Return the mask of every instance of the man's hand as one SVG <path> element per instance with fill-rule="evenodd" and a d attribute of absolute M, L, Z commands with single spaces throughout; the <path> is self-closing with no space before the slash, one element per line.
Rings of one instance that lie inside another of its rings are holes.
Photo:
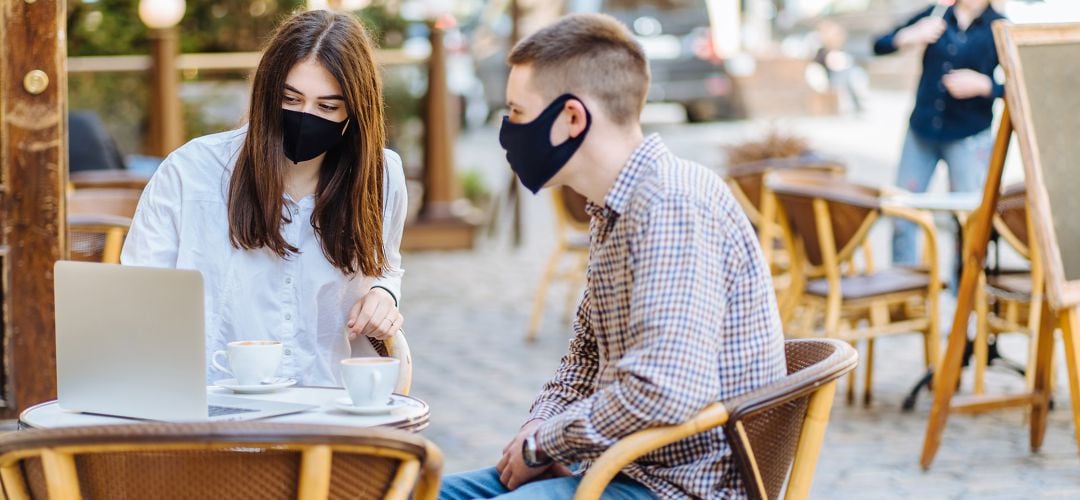
<path fill-rule="evenodd" d="M 526 465 L 522 455 L 522 448 L 525 438 L 534 433 L 543 421 L 539 419 L 535 419 L 526 423 L 512 441 L 504 448 L 502 457 L 496 466 L 500 476 L 500 482 L 511 491 L 522 485 L 531 481 L 544 474 L 553 468 L 554 463 L 546 466 L 533 468 Z M 556 469 L 556 472 L 561 472 L 561 469 Z"/>
<path fill-rule="evenodd" d="M 901 29 L 894 38 L 894 44 L 899 48 L 910 46 L 923 45 L 930 45 L 937 41 L 946 30 L 946 24 L 944 20 L 934 17 L 926 17 L 908 27 Z"/>
<path fill-rule="evenodd" d="M 989 97 L 992 93 L 993 87 L 993 83 L 989 76 L 969 69 L 950 71 L 950 72 L 944 76 L 942 81 L 948 93 L 955 99 L 969 99 L 975 97 Z"/>
<path fill-rule="evenodd" d="M 365 335 L 378 340 L 385 340 L 396 334 L 402 327 L 404 319 L 395 305 L 395 300 L 390 293 L 381 288 L 372 288 L 352 306 L 348 314 L 347 328 L 349 341 L 359 336 Z"/>

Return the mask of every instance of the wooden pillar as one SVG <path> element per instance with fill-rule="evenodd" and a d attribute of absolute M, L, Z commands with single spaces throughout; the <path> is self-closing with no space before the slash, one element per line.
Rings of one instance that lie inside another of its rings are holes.
<path fill-rule="evenodd" d="M 0 16 L 0 51 L 0 160 L 0 278 L 2 282 L 2 333 L 3 381 L 1 417 L 15 418 L 22 409 L 55 397 L 54 301 L 52 275 L 53 263 L 63 255 L 66 234 L 64 189 L 67 179 L 67 94 L 65 30 L 66 8 L 64 0 L 7 0 Z"/>
<path fill-rule="evenodd" d="M 454 161 L 455 123 L 456 117 L 452 116 L 447 85 L 445 55 L 442 30 L 434 22 L 429 24 L 432 49 L 428 64 L 428 93 L 426 101 L 424 165 L 424 200 L 419 219 L 407 228 L 403 236 L 402 248 L 406 250 L 430 250 L 469 249 L 473 248 L 476 225 L 456 215 L 453 208 L 458 196 L 458 189 Z"/>
<path fill-rule="evenodd" d="M 448 93 L 443 30 L 434 23 L 429 23 L 430 33 L 431 51 L 428 64 L 428 91 L 426 103 L 425 150 L 425 183 L 423 215 L 430 219 L 444 219 L 452 217 L 452 205 L 457 197 L 454 173 L 454 139 L 451 132 L 453 128 L 451 124 L 449 97 Z"/>
<path fill-rule="evenodd" d="M 179 35 L 176 27 L 160 29 L 152 29 L 150 34 L 152 66 L 151 71 L 151 96 L 147 144 L 148 154 L 164 157 L 183 144 L 183 124 L 182 109 L 179 97 L 179 77 L 177 63 L 179 48 Z"/>

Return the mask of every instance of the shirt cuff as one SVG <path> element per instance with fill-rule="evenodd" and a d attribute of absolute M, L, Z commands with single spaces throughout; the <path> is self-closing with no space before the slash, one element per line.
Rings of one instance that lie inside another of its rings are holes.
<path fill-rule="evenodd" d="M 994 83 L 992 87 L 991 98 L 1000 98 L 1004 97 L 1005 90 L 1004 85 L 998 83 Z"/>
<path fill-rule="evenodd" d="M 373 285 L 371 288 L 372 290 L 377 288 L 386 291 L 393 299 L 395 303 L 395 307 L 400 307 L 398 298 L 396 293 L 386 286 L 380 285 Z"/>
<path fill-rule="evenodd" d="M 535 440 L 538 450 L 557 462 L 565 464 L 574 463 L 578 461 L 574 447 L 569 442 L 565 435 L 566 427 L 568 418 L 564 414 L 545 421 L 536 429 Z"/>

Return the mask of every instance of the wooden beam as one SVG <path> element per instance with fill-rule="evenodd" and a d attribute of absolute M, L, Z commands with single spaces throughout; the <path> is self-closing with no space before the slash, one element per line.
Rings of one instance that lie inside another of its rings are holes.
<path fill-rule="evenodd" d="M 0 104 L 0 218 L 2 247 L 8 250 L 2 255 L 3 361 L 3 395 L 5 408 L 0 415 L 10 419 L 29 406 L 55 398 L 54 304 L 52 274 L 53 263 L 64 254 L 66 227 L 64 190 L 67 180 L 67 104 L 66 41 L 63 35 L 66 24 L 66 3 L 61 0 L 9 0 L 0 14 L 0 51 Z"/>

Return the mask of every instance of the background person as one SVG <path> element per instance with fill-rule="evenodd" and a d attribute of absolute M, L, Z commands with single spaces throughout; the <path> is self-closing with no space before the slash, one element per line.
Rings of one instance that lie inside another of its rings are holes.
<path fill-rule="evenodd" d="M 892 53 L 904 47 L 925 47 L 915 105 L 909 121 L 909 129 L 903 145 L 896 183 L 899 187 L 912 192 L 925 192 L 939 161 L 944 160 L 948 168 L 949 190 L 955 192 L 981 191 L 985 182 L 992 145 L 990 128 L 993 117 L 993 100 L 1004 95 L 1004 87 L 992 79 L 998 60 L 991 25 L 996 20 L 1005 18 L 990 5 L 989 0 L 959 0 L 945 11 L 942 17 L 931 15 L 935 7 L 929 7 L 892 31 L 878 38 L 874 44 L 874 52 L 879 55 Z M 912 222 L 895 221 L 892 249 L 893 262 L 902 265 L 918 264 L 919 259 L 917 248 L 918 230 Z"/>

